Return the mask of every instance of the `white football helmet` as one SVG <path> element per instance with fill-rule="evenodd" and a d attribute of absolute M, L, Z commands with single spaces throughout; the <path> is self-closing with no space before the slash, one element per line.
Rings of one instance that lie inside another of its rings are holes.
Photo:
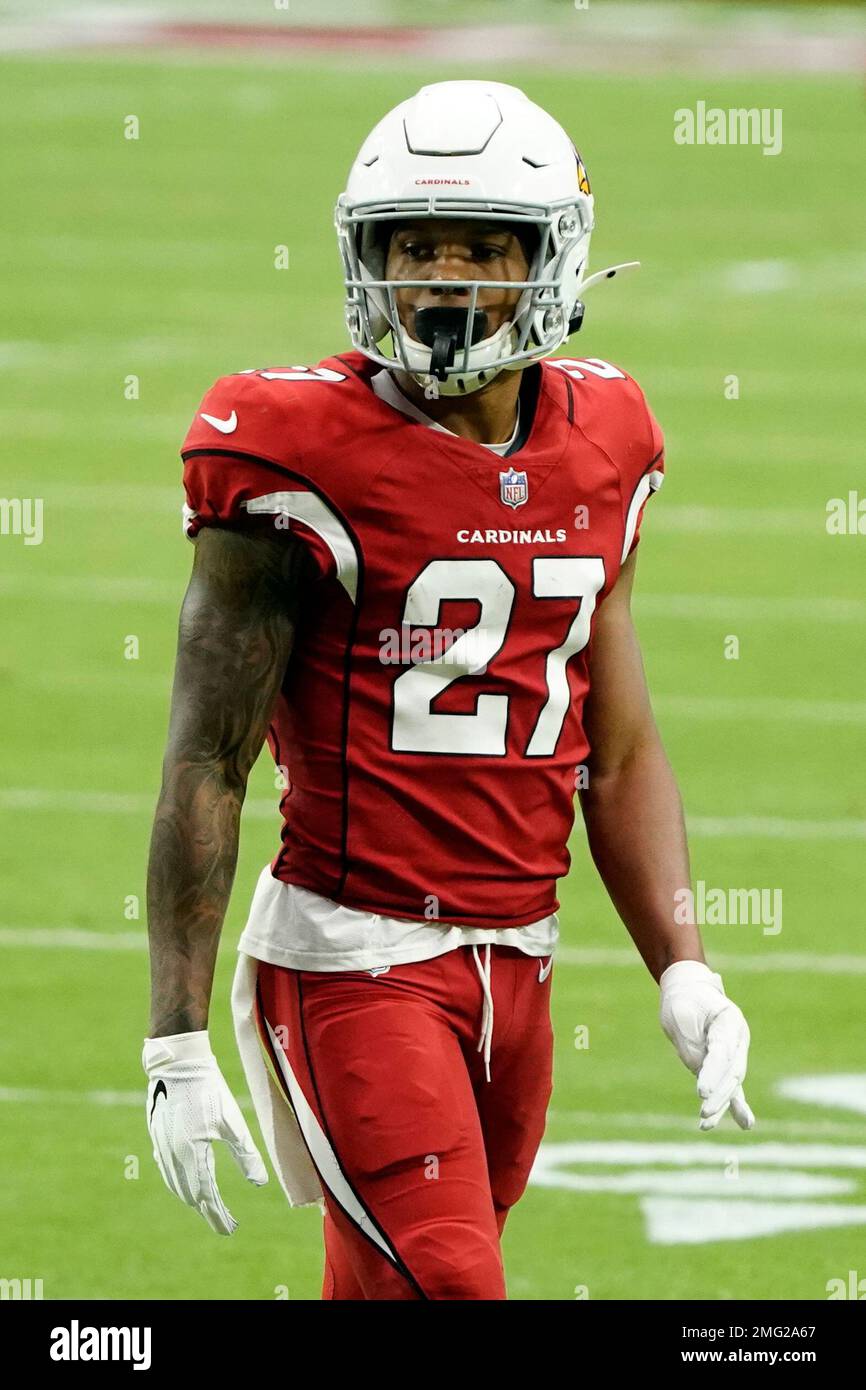
<path fill-rule="evenodd" d="M 335 221 L 344 268 L 347 323 L 353 346 L 388 369 L 407 371 L 431 394 L 460 395 L 479 389 L 505 369 L 517 370 L 556 351 L 579 326 L 583 315 L 582 293 L 589 285 L 638 263 L 612 267 L 587 278 L 586 269 L 595 206 L 584 164 L 573 142 L 558 123 L 517 88 L 495 82 L 461 80 L 428 85 L 387 114 L 364 142 L 336 206 Z M 428 280 L 389 280 L 384 277 L 388 223 L 420 218 L 495 221 L 534 228 L 536 245 L 526 281 L 449 281 L 470 291 L 468 307 L 452 316 L 461 326 L 439 342 L 412 339 L 398 318 L 396 290 L 430 285 Z M 484 338 L 485 315 L 476 313 L 478 290 L 485 287 L 522 290 L 511 320 Z M 394 353 L 385 353 L 381 343 L 390 335 Z"/>

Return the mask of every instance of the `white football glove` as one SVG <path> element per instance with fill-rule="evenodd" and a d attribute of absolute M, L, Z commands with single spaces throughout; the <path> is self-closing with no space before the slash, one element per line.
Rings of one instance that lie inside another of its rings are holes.
<path fill-rule="evenodd" d="M 258 1186 L 268 1183 L 267 1171 L 240 1110 L 225 1081 L 210 1047 L 207 1031 L 199 1031 L 145 1039 L 141 1062 L 148 1077 L 147 1120 L 155 1161 L 169 1190 L 189 1205 L 195 1207 L 217 1234 L 231 1235 L 238 1224 L 225 1206 L 217 1187 L 212 1142 L 224 1139 L 247 1180 Z"/>
<path fill-rule="evenodd" d="M 659 980 L 661 1026 L 686 1066 L 697 1075 L 697 1090 L 702 1102 L 699 1127 L 703 1130 L 714 1129 L 729 1107 L 734 1120 L 743 1129 L 751 1129 L 756 1119 L 745 1099 L 742 1084 L 746 1074 L 750 1033 L 743 1013 L 725 994 L 721 977 L 702 962 L 685 960 L 676 962 L 663 972 Z"/>

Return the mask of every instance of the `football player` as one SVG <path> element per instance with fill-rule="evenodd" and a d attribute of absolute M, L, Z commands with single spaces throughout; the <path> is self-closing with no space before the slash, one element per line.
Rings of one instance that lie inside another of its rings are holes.
<path fill-rule="evenodd" d="M 182 608 L 170 728 L 149 869 L 152 1017 L 144 1052 L 153 1153 L 168 1186 L 224 1234 L 235 1228 L 215 1181 L 212 1141 L 224 1139 L 252 1183 L 266 1182 L 266 1169 L 208 1043 L 208 1014 L 218 942 L 235 872 L 240 817 L 249 772 L 266 739 L 281 777 L 282 846 L 261 874 L 240 944 L 232 1007 L 244 1069 L 271 1160 L 291 1204 L 322 1204 L 326 1299 L 504 1299 L 500 1238 L 507 1215 L 526 1187 L 551 1092 L 550 974 L 558 937 L 556 882 L 568 872 L 574 791 L 578 789 L 591 852 L 611 898 L 660 990 L 661 1024 L 697 1080 L 701 1129 L 712 1129 L 728 1110 L 744 1129 L 754 1122 L 743 1093 L 749 1029 L 704 958 L 697 927 L 676 921 L 675 902 L 690 878 L 680 798 L 654 723 L 629 607 L 643 510 L 663 479 L 663 437 L 637 382 L 601 359 L 553 356 L 580 325 L 586 288 L 622 268 L 586 274 L 594 206 L 585 164 L 562 127 L 518 90 L 495 82 L 463 81 L 430 85 L 386 115 L 362 146 L 336 210 L 351 348 L 312 366 L 280 366 L 223 376 L 204 397 L 184 442 L 186 533 L 196 542 L 192 577 Z"/>

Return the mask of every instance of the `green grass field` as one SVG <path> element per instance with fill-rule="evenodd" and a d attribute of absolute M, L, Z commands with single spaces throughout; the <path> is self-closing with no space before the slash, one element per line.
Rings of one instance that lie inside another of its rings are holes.
<path fill-rule="evenodd" d="M 542 1154 L 558 1185 L 533 1184 L 511 1217 L 504 1245 L 512 1298 L 570 1300 L 585 1285 L 591 1299 L 824 1299 L 827 1280 L 866 1270 L 866 1061 L 864 1051 L 864 537 L 827 535 L 825 502 L 866 486 L 861 443 L 865 264 L 860 229 L 862 93 L 855 79 L 542 77 L 537 70 L 500 70 L 566 123 L 586 156 L 598 204 L 593 266 L 640 257 L 641 273 L 593 293 L 584 330 L 569 351 L 620 362 L 640 380 L 668 436 L 668 483 L 645 519 L 636 610 L 658 715 L 692 820 L 694 875 L 715 886 L 781 888 L 784 928 L 772 937 L 756 926 L 707 927 L 707 949 L 753 1026 L 749 1095 L 759 1127 L 699 1136 L 693 1082 L 657 1026 L 657 990 L 636 959 L 576 833 L 572 874 L 562 886 L 562 958 L 555 971 L 556 1077 L 547 1143 L 604 1146 Z M 319 1296 L 319 1213 L 287 1210 L 277 1186 L 248 1190 L 224 1152 L 217 1159 L 224 1196 L 242 1224 L 232 1240 L 220 1240 L 166 1192 L 148 1151 L 139 1056 L 148 1013 L 144 923 L 124 916 L 128 898 L 143 899 L 146 849 L 161 760 L 177 611 L 192 553 L 180 535 L 178 446 L 202 392 L 221 373 L 274 362 L 312 362 L 345 344 L 331 207 L 361 137 L 385 109 L 442 71 L 378 69 L 349 82 L 346 69 L 128 55 L 118 59 L 3 59 L 4 321 L 0 351 L 5 496 L 44 497 L 44 544 L 0 535 L 2 744 L 0 949 L 2 953 L 0 1276 L 43 1278 L 46 1298 L 268 1299 L 284 1284 L 293 1300 Z M 257 874 L 277 843 L 272 770 L 258 763 L 217 983 L 211 1034 L 231 1085 L 244 1091 L 227 1005 L 234 949 Z M 674 145 L 673 111 L 696 103 L 783 108 L 784 152 Z M 792 1094 L 791 1078 L 843 1077 L 820 1106 L 813 1086 Z M 274 246 L 289 245 L 290 269 L 273 269 Z M 60 927 L 98 934 L 105 944 L 56 934 Z M 140 139 L 122 137 L 130 113 L 140 118 Z M 739 660 L 724 657 L 727 636 L 739 637 Z M 589 1049 L 574 1048 L 577 1026 L 589 1027 Z M 130 376 L 139 378 L 139 399 L 124 398 Z M 739 378 L 739 399 L 725 398 L 729 376 Z"/>

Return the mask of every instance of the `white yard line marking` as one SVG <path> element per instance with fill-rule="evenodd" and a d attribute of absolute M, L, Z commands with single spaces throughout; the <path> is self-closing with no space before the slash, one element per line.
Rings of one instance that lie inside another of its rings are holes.
<path fill-rule="evenodd" d="M 645 1196 L 640 1201 L 648 1241 L 654 1244 L 705 1244 L 711 1242 L 754 1239 L 804 1231 L 866 1225 L 866 1205 L 772 1199 L 768 1201 L 739 1199 L 732 1193 L 729 1198 Z M 830 1286 L 819 1282 L 820 1296 L 825 1296 Z M 780 1198 L 785 1198 L 780 1174 Z"/>
<path fill-rule="evenodd" d="M 67 266 L 102 266 L 110 249 L 113 264 L 140 267 L 182 266 L 194 269 L 204 264 L 223 266 L 232 252 L 242 256 L 255 254 L 259 243 L 239 241 L 232 242 L 231 251 L 217 239 L 192 238 L 176 239 L 150 235 L 125 235 L 121 241 L 101 236 L 96 230 L 93 235 L 78 235 L 60 232 L 23 238 L 14 232 L 0 232 L 0 246 L 6 254 L 15 253 L 19 247 L 29 256 L 62 259 Z M 170 337 L 142 337 L 129 340 L 115 340 L 117 347 L 124 351 L 159 354 L 164 343 L 168 355 L 179 346 L 183 357 L 187 356 L 189 346 L 184 340 Z M 104 350 L 104 338 L 82 339 L 81 350 L 85 354 Z M 31 340 L 23 343 L 25 350 L 41 349 L 47 359 L 53 345 Z M 61 341 L 54 350 L 62 354 L 71 346 Z M 14 341 L 0 346 L 17 347 Z"/>
<path fill-rule="evenodd" d="M 789 291 L 808 282 L 822 284 L 822 294 L 843 292 L 852 287 L 861 289 L 866 275 L 866 258 L 860 250 L 820 258 L 820 262 L 789 259 L 773 259 L 731 262 L 716 268 L 713 278 L 714 282 L 730 292 L 747 295 L 762 295 Z"/>
<path fill-rule="evenodd" d="M 866 956 L 801 952 L 728 953 L 712 951 L 712 962 L 715 969 L 746 973 L 823 974 L 848 976 L 866 974 Z M 554 975 L 558 966 L 586 968 L 643 968 L 643 964 L 636 952 L 629 947 L 591 948 L 559 946 L 554 959 Z"/>
<path fill-rule="evenodd" d="M 693 1166 L 716 1166 L 727 1161 L 731 1146 L 729 1136 L 718 1135 L 711 1139 L 708 1135 L 692 1141 L 618 1141 L 600 1140 L 554 1143 L 543 1145 L 544 1167 L 565 1164 L 625 1166 L 630 1165 L 666 1165 L 681 1168 Z M 781 1142 L 750 1142 L 737 1147 L 736 1156 L 741 1167 L 787 1168 L 794 1161 L 799 1168 L 826 1168 L 866 1170 L 866 1146 L 835 1145 L 818 1143 L 793 1145 Z"/>
<path fill-rule="evenodd" d="M 866 1116 L 866 1073 L 842 1073 L 829 1075 L 807 1075 L 784 1078 L 777 1085 L 776 1090 L 782 1097 L 820 1106 L 846 1109 Z"/>
<path fill-rule="evenodd" d="M 635 598 L 635 610 L 638 616 L 723 621 L 734 619 L 795 622 L 812 621 L 847 623 L 866 621 L 866 600 L 858 598 L 801 598 L 782 596 L 729 596 L 714 594 L 637 594 Z"/>
<path fill-rule="evenodd" d="M 9 597 L 115 603 L 130 601 L 141 602 L 174 603 L 179 608 L 183 592 L 183 583 L 143 576 L 135 577 L 104 577 L 96 578 L 81 576 L 22 574 L 0 574 L 0 595 Z"/>
<path fill-rule="evenodd" d="M 657 694 L 652 697 L 653 706 L 658 712 L 688 718 L 719 720 L 727 719 L 738 720 L 743 718 L 786 722 L 799 721 L 833 724 L 866 724 L 866 701 L 814 700 L 776 696 L 740 696 L 726 697 L 673 694 Z"/>
<path fill-rule="evenodd" d="M 725 287 L 736 293 L 747 294 L 766 294 L 790 290 L 803 282 L 804 272 L 796 262 L 782 259 L 766 259 L 768 260 L 734 262 L 724 267 L 723 275 Z"/>
<path fill-rule="evenodd" d="M 731 534 L 758 534 L 762 536 L 784 535 L 813 536 L 822 539 L 827 537 L 825 508 L 817 506 L 811 509 L 737 508 L 680 504 L 671 504 L 666 501 L 652 516 L 652 531 L 658 531 L 706 535 Z"/>
<path fill-rule="evenodd" d="M 689 834 L 711 838 L 728 838 L 735 837 L 791 840 L 798 841 L 832 840 L 838 841 L 866 839 L 866 820 L 856 819 L 806 820 L 771 817 L 741 816 L 727 818 L 689 816 L 687 820 Z"/>
<path fill-rule="evenodd" d="M 63 338 L 53 342 L 42 342 L 35 340 L 0 340 L 0 370 L 44 370 L 49 366 L 53 378 L 60 372 L 83 374 L 96 366 L 104 368 L 106 361 L 158 362 L 183 361 L 192 365 L 195 361 L 195 345 L 184 340 L 164 337 L 143 337 L 132 340 L 90 337 L 81 339 Z M 32 238 L 11 237 L 0 232 L 0 248 L 7 264 L 12 264 L 23 255 L 29 256 L 35 251 L 38 257 L 55 255 L 66 260 L 66 248 L 49 238 L 43 239 L 42 247 L 37 249 Z M 104 260 L 108 252 L 104 243 L 95 237 L 90 247 Z M 156 253 L 164 264 L 162 252 L 158 247 Z M 139 253 L 133 252 L 137 263 Z"/>
<path fill-rule="evenodd" d="M 20 948 L 97 950 L 110 951 L 140 951 L 146 948 L 147 940 L 143 927 L 130 927 L 128 932 L 103 932 L 71 927 L 38 928 L 34 927 L 0 927 L 0 947 Z"/>
<path fill-rule="evenodd" d="M 547 1172 L 542 1164 L 532 1178 L 533 1185 L 558 1187 L 573 1192 L 624 1195 L 649 1195 L 684 1199 L 700 1197 L 742 1200 L 748 1197 L 778 1199 L 848 1195 L 857 1192 L 857 1180 L 800 1173 L 795 1170 L 761 1173 L 740 1172 L 734 1180 L 723 1172 L 681 1169 L 677 1173 L 639 1170 L 621 1174 L 575 1173 L 555 1169 Z M 793 1155 L 789 1161 L 797 1162 Z"/>
<path fill-rule="evenodd" d="M 676 1130 L 693 1133 L 697 1130 L 697 1117 L 689 1113 L 614 1113 L 577 1110 L 560 1110 L 553 1108 L 546 1113 L 550 1124 L 560 1123 L 579 1130 L 592 1126 L 607 1130 L 645 1131 Z M 866 1120 L 861 1124 L 829 1120 L 769 1120 L 762 1116 L 757 1123 L 761 1137 L 775 1135 L 793 1138 L 820 1137 L 847 1139 L 862 1143 L 866 1140 Z M 803 1099 L 791 1091 L 790 1099 Z M 778 1087 L 780 1094 L 789 1094 Z"/>
<path fill-rule="evenodd" d="M 75 792 L 34 788 L 0 789 L 0 812 L 28 810 L 40 812 L 50 812 L 62 809 L 73 812 L 118 815 L 152 814 L 156 807 L 157 791 L 151 793 Z M 279 793 L 275 790 L 273 800 L 251 799 L 244 804 L 244 815 L 253 819 L 277 819 Z"/>
<path fill-rule="evenodd" d="M 44 1105 L 48 1106 L 89 1104 L 107 1108 L 120 1107 L 144 1108 L 146 1102 L 147 1082 L 142 1073 L 142 1087 L 140 1091 L 105 1090 L 77 1091 L 69 1089 L 61 1090 L 33 1087 L 0 1087 L 0 1103 Z M 252 1103 L 247 1095 L 234 1093 L 242 1109 L 253 1110 Z"/>
<path fill-rule="evenodd" d="M 139 814 L 156 805 L 156 792 L 151 796 L 139 793 L 87 792 L 67 792 L 58 790 L 31 788 L 9 789 L 0 790 L 0 810 L 30 810 L 39 811 L 66 810 L 74 812 L 91 812 L 117 815 L 130 814 Z"/>
<path fill-rule="evenodd" d="M 52 1090 L 44 1088 L 20 1087 L 0 1087 L 0 1102 L 29 1104 L 30 1103 L 50 1105 L 63 1104 L 94 1104 L 108 1106 L 130 1106 L 143 1104 L 146 1091 L 146 1082 L 140 1091 L 92 1091 Z"/>
<path fill-rule="evenodd" d="M 57 506 L 63 510 L 102 511 L 113 513 L 133 508 L 138 514 L 173 515 L 180 518 L 184 495 L 178 470 L 178 485 L 174 487 L 143 484 L 88 484 L 46 483 L 39 491 L 44 498 L 46 507 Z"/>

